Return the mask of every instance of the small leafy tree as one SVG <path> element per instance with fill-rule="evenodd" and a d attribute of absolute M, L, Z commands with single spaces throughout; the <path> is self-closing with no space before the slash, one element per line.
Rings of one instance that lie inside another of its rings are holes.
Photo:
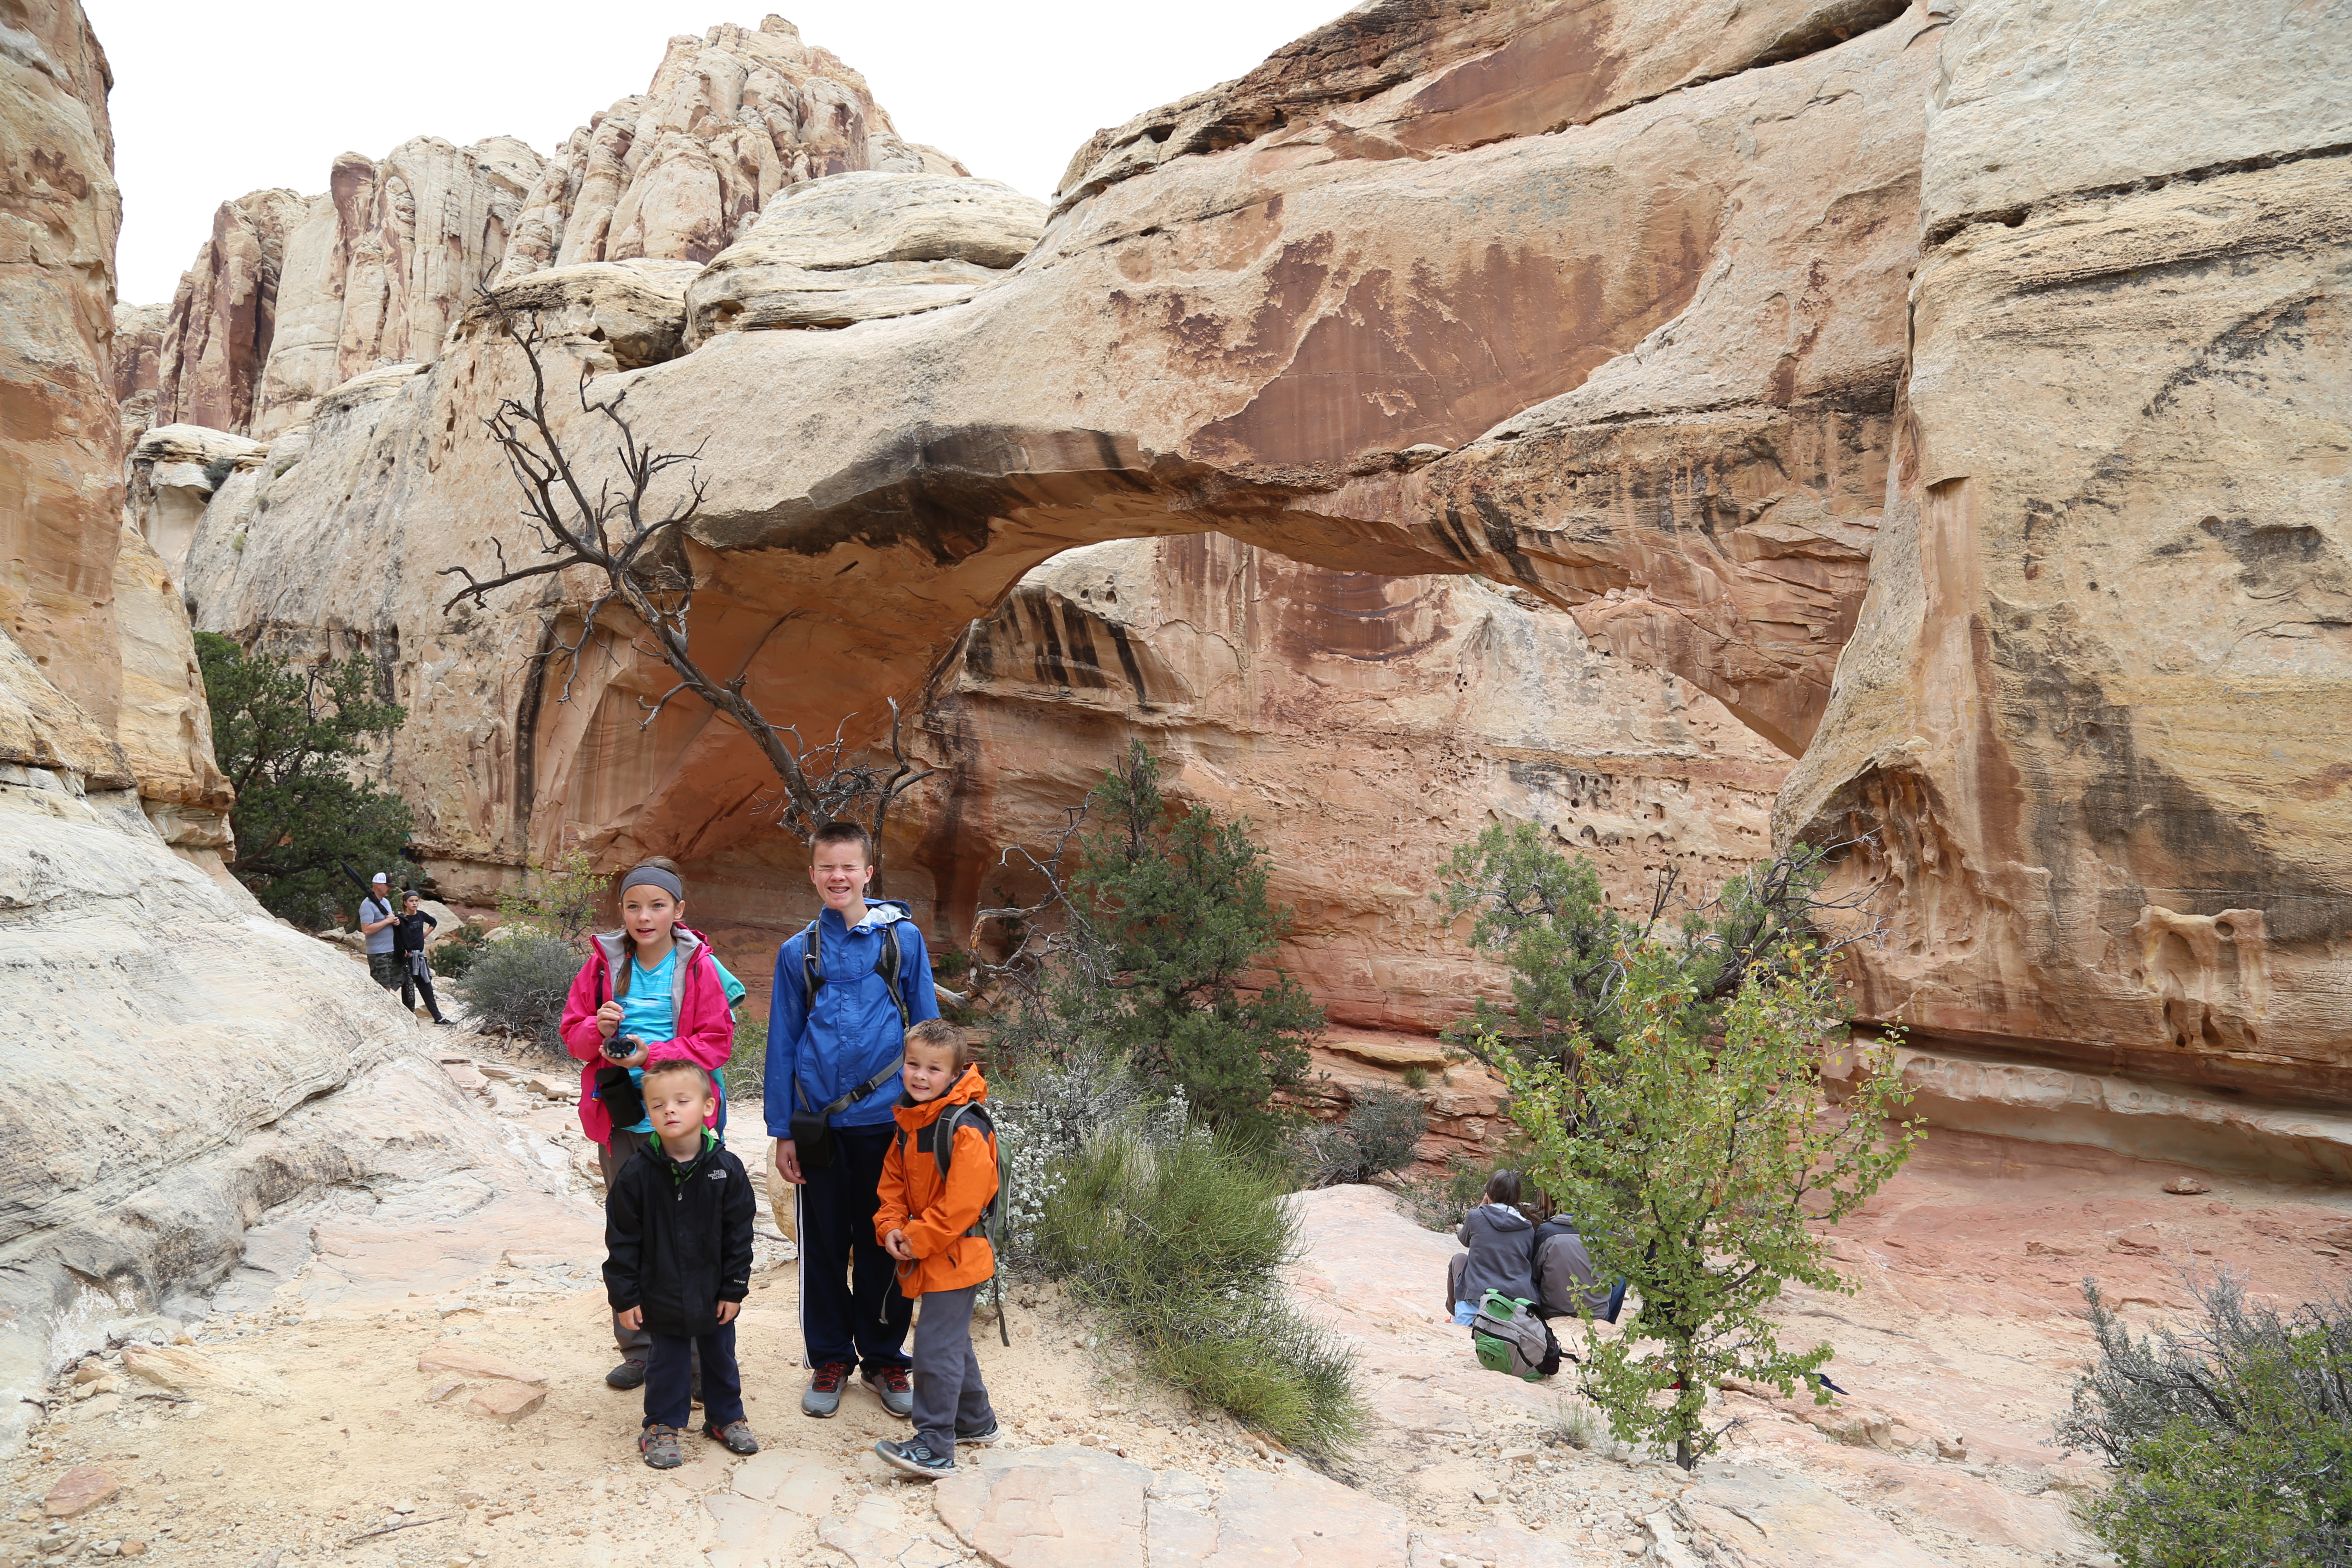
<path fill-rule="evenodd" d="M 2088 1279 L 2084 1285 L 2099 1355 L 2075 1386 L 2072 1412 L 2058 1422 L 2057 1437 L 2070 1450 L 2096 1450 L 2117 1470 L 2114 1486 L 2080 1505 L 2084 1520 L 2127 1568 L 2263 1568 L 2270 1563 L 2352 1564 L 2352 1306 L 2339 1300 L 2305 1304 L 2291 1314 L 2246 1303 L 2241 1280 L 2221 1270 L 2209 1281 L 2192 1275 L 2186 1281 L 2202 1311 L 2202 1321 L 2183 1333 L 2164 1330 L 2137 1340 Z"/>
<path fill-rule="evenodd" d="M 499 891 L 497 903 L 503 924 L 529 928 L 573 944 L 598 921 L 611 877 L 596 871 L 588 851 L 576 847 L 563 853 L 520 888 Z"/>
<path fill-rule="evenodd" d="M 1617 1338 L 1588 1331 L 1584 1386 L 1621 1441 L 1669 1443 L 1685 1470 L 1717 1445 L 1725 1428 L 1707 1429 L 1704 1393 L 1727 1375 L 1756 1379 L 1790 1394 L 1832 1357 L 1830 1345 L 1784 1351 L 1765 1311 L 1790 1279 L 1826 1291 L 1853 1289 L 1831 1265 L 1818 1229 L 1853 1213 L 1900 1168 L 1921 1133 L 1916 1120 L 1888 1129 L 1885 1121 L 1911 1098 L 1893 1073 L 1891 1045 L 1866 1056 L 1854 1089 L 1838 1111 L 1827 1106 L 1817 1068 L 1824 1038 L 1842 1030 L 1839 990 L 1823 954 L 1794 941 L 1753 965 L 1717 1018 L 1698 1006 L 1698 984 L 1680 950 L 1654 942 L 1622 946 L 1612 960 L 1623 975 L 1611 994 L 1615 1045 L 1606 1052 L 1571 1033 L 1564 1059 L 1500 1058 L 1532 1155 L 1528 1171 L 1565 1212 L 1575 1214 L 1601 1277 L 1626 1277 L 1642 1298 L 1638 1318 Z"/>
<path fill-rule="evenodd" d="M 1276 1087 L 1296 1082 L 1308 1062 L 1308 1045 L 1323 1030 L 1324 1016 L 1307 991 L 1281 970 L 1255 994 L 1244 994 L 1240 979 L 1266 963 L 1290 926 L 1290 912 L 1269 899 L 1266 850 L 1251 838 L 1245 823 L 1220 823 L 1205 806 L 1177 815 L 1160 789 L 1160 763 L 1140 742 L 1135 742 L 1093 793 L 1099 827 L 1085 842 L 1070 893 L 1102 948 L 1094 963 L 1108 983 L 1091 1002 L 1065 1000 L 1150 1076 L 1181 1088 L 1189 1102 L 1213 1127 L 1256 1135 L 1269 1131 L 1268 1106 Z"/>
<path fill-rule="evenodd" d="M 410 808 L 399 796 L 356 775 L 355 764 L 405 720 L 404 707 L 376 700 L 374 668 L 359 655 L 340 663 L 302 668 L 261 653 L 247 654 L 227 637 L 200 632 L 194 637 L 211 712 L 217 763 L 237 792 L 230 819 L 237 847 L 234 873 L 269 911 L 313 931 L 355 910 L 360 893 L 337 864 L 341 857 L 383 868 L 394 863 L 413 825 Z"/>

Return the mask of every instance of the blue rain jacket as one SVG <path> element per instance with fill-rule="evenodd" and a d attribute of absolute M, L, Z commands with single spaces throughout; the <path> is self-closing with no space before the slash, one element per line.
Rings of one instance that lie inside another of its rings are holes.
<path fill-rule="evenodd" d="M 911 1022 L 940 1016 L 927 951 L 919 929 L 896 901 L 868 900 L 866 918 L 852 928 L 832 909 L 822 910 L 823 935 L 819 949 L 824 984 L 818 988 L 813 1017 L 804 993 L 804 930 L 782 943 L 773 974 L 766 1059 L 764 1110 L 770 1137 L 789 1138 L 791 1118 L 803 1086 L 817 1105 L 828 1104 L 886 1067 L 903 1049 L 903 1026 L 882 977 L 876 973 L 887 925 L 894 923 L 900 950 L 899 982 Z M 896 1073 L 874 1091 L 831 1119 L 833 1127 L 852 1128 L 894 1125 L 892 1109 L 904 1089 Z"/>

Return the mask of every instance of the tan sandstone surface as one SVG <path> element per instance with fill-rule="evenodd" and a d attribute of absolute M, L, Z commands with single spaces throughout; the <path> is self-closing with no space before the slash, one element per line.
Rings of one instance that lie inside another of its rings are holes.
<path fill-rule="evenodd" d="M 1962 5 L 1943 37 L 1944 79 L 1929 100 L 1924 154 L 1926 247 L 1910 295 L 1914 338 L 1886 515 L 1865 607 L 1822 730 L 1777 806 L 1780 836 L 1875 838 L 1848 859 L 1841 885 L 1885 882 L 1891 940 L 1856 953 L 1864 1008 L 1960 1047 L 2340 1106 L 2351 1090 L 2352 801 L 2343 739 L 2352 731 L 2352 595 L 2346 507 L 2352 444 L 2352 335 L 2346 332 L 2352 223 L 2345 171 L 2352 82 L 2310 65 L 2352 49 L 2352 13 L 2279 4 L 2221 7 L 2151 1 L 2125 7 Z"/>
<path fill-rule="evenodd" d="M 1695 1478 L 1654 1459 L 1569 1442 L 1571 1390 L 1485 1373 L 1438 1309 L 1452 1238 L 1413 1226 L 1378 1188 L 1341 1187 L 1298 1197 L 1306 1248 L 1290 1288 L 1355 1350 L 1372 1418 L 1365 1445 L 1325 1472 L 1131 1375 L 1119 1345 L 1055 1290 L 1016 1281 L 1009 1292 L 1011 1348 L 982 1324 L 975 1342 L 1009 1438 L 994 1450 L 963 1450 L 957 1479 L 932 1488 L 893 1480 L 869 1446 L 905 1430 L 857 1388 L 831 1423 L 803 1419 L 789 1251 L 764 1222 L 740 1342 L 761 1457 L 739 1462 L 698 1437 L 682 1471 L 648 1470 L 631 1447 L 639 1401 L 601 1385 L 611 1355 L 593 1229 L 575 1226 L 498 1241 L 484 1226 L 445 1236 L 324 1205 L 259 1229 L 251 1258 L 174 1345 L 131 1339 L 66 1368 L 42 1396 L 54 1413 L 4 1472 L 17 1519 L 0 1525 L 0 1546 L 75 1551 L 128 1541 L 204 1568 L 246 1568 L 271 1553 L 367 1565 L 461 1560 L 611 1566 L 656 1556 L 726 1568 L 816 1563 L 856 1568 L 1283 1562 L 1312 1568 L 1442 1568 L 1447 1561 L 1542 1568 L 1745 1562 L 1765 1568 L 2015 1567 L 2104 1562 L 2067 1513 L 2096 1468 L 2046 1443 L 2089 1338 L 2075 1310 L 2088 1273 L 2143 1324 L 2182 1306 L 2175 1264 L 2243 1268 L 2256 1291 L 2307 1300 L 2344 1270 L 2352 1212 L 2339 1193 L 2206 1175 L 2194 1197 L 2163 1191 L 2189 1168 L 1969 1134 L 1939 1134 L 1833 1243 L 1855 1294 L 1796 1292 L 1778 1314 L 1787 1333 L 1833 1343 L 1832 1376 L 1851 1393 L 1825 1407 L 1727 1388 L 1719 1410 L 1746 1423 Z M 594 1184 L 562 1075 L 472 1038 L 444 1053 L 444 1074 L 532 1161 L 582 1196 Z M 51 1496 L 90 1500 L 67 1520 L 40 1511 Z M 763 1170 L 764 1142 L 747 1129 L 738 1150 Z"/>
<path fill-rule="evenodd" d="M 1059 551 L 1107 540 L 1213 532 L 1344 577 L 1477 573 L 1557 607 L 1623 662 L 1672 673 L 1804 764 L 1777 806 L 1780 840 L 1871 838 L 1843 859 L 1842 890 L 1876 886 L 1890 940 L 1857 958 L 1864 1011 L 1954 1045 L 2274 1096 L 2342 1099 L 2344 794 L 2336 778 L 2344 398 L 2341 190 L 2344 16 L 2290 5 L 2079 6 L 1789 5 L 1708 13 L 1626 4 L 1362 7 L 1281 51 L 1257 71 L 1102 133 L 1078 153 L 1035 248 L 964 303 L 827 330 L 727 331 L 636 371 L 576 328 L 565 361 L 604 372 L 646 439 L 702 453 L 698 647 L 805 732 L 877 736 L 884 694 L 934 700 L 965 645 Z M 495 563 L 478 523 L 508 482 L 469 426 L 516 377 L 512 353 L 478 322 L 411 384 L 322 437 L 272 482 L 266 523 L 233 479 L 190 557 L 203 624 L 297 648 L 367 646 L 432 693 L 411 724 L 433 854 L 494 864 L 567 840 L 690 858 L 719 879 L 791 858 L 772 827 L 773 789 L 740 737 L 675 705 L 643 723 L 667 672 L 618 635 L 561 679 L 534 658 L 568 639 L 579 585 L 435 625 L 434 571 Z M 2118 130 L 2156 104 L 2161 134 Z"/>

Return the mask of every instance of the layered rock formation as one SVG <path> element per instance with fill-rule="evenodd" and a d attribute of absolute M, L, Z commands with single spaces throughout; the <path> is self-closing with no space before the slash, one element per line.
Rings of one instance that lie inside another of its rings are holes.
<path fill-rule="evenodd" d="M 2315 63 L 2352 49 L 2352 17 L 2284 5 L 2151 4 L 1960 9 L 1939 44 L 1945 67 L 1926 122 L 1922 263 L 1910 294 L 1914 343 L 1873 587 L 1822 730 L 1778 808 L 1781 835 L 1871 839 L 1847 858 L 1843 885 L 1884 884 L 1888 941 L 1857 954 L 1864 1007 L 1936 1037 L 2230 1089 L 2340 1101 L 2352 1092 L 2352 1049 L 2341 1024 L 2352 988 L 2352 800 L 2342 738 L 2352 731 L 2352 551 L 2346 474 L 2352 449 L 2352 219 L 2344 150 L 2352 143 L 2352 85 Z"/>
<path fill-rule="evenodd" d="M 2267 1091 L 2337 1095 L 2344 830 L 2325 719 L 2340 702 L 2336 479 L 2343 408 L 2340 174 L 2345 23 L 2282 5 L 2044 8 L 2027 26 L 1991 5 L 1786 3 L 1708 9 L 1528 3 L 1471 9 L 1416 2 L 1356 10 L 1241 79 L 1104 132 L 1079 153 L 1036 246 L 982 293 L 889 320 L 793 306 L 773 322 L 838 330 L 680 331 L 678 358 L 616 349 L 598 323 L 620 297 L 609 271 L 545 282 L 566 316 L 553 381 L 585 365 L 654 446 L 699 453 L 696 647 L 783 721 L 870 741 L 888 694 L 927 700 L 933 750 L 994 790 L 1053 763 L 992 763 L 954 725 L 1044 709 L 991 685 L 1026 661 L 1056 740 L 1160 731 L 1186 759 L 1186 789 L 1271 816 L 1234 759 L 1310 778 L 1270 737 L 1317 731 L 1223 696 L 1162 721 L 1146 654 L 1164 642 L 1186 683 L 1214 662 L 1192 625 L 1078 615 L 1102 686 L 1034 673 L 1080 667 L 1057 552 L 1102 541 L 1220 533 L 1246 546 L 1269 690 L 1364 692 L 1326 615 L 1351 581 L 1410 579 L 1363 616 L 1363 645 L 1411 641 L 1433 576 L 1477 573 L 1568 615 L 1622 664 L 1673 674 L 1805 766 L 1780 804 L 1781 837 L 1872 836 L 1839 872 L 1850 890 L 1879 881 L 1893 940 L 1859 956 L 1866 1010 L 1955 1038 Z M 415 704 L 395 762 L 444 867 L 495 867 L 580 837 L 613 858 L 660 850 L 695 862 L 728 920 L 772 928 L 798 911 L 765 765 L 738 734 L 662 696 L 672 679 L 620 626 L 568 660 L 584 599 L 545 580 L 479 611 L 441 612 L 441 567 L 497 568 L 480 525 L 509 492 L 476 421 L 523 379 L 513 347 L 479 319 L 426 371 L 350 398 L 294 460 L 230 479 L 205 516 L 187 573 L 205 625 L 301 649 L 370 647 Z M 1364 953 L 1422 942 L 1375 898 L 1323 920 L 1335 955 L 1318 977 L 1363 1019 L 1428 1020 Z M 1507 776 L 1507 725 L 1454 713 L 1476 738 L 1465 815 L 1559 815 Z M 1385 864 L 1419 828 L 1359 835 L 1348 784 L 1288 849 L 1318 866 L 1317 833 L 1371 845 Z M 898 857 L 955 908 L 982 861 L 927 837 Z M 1364 800 L 1446 775 L 1420 716 L 1396 775 L 1364 771 Z M 1530 749 L 1573 756 L 1591 708 L 1546 693 Z M 1457 588 L 1416 667 L 1467 637 L 1489 601 Z M 1136 578 L 1172 604 L 1189 578 L 1165 552 Z M 759 268 L 727 261 L 686 289 L 717 300 Z M 610 442 L 592 415 L 557 419 L 580 453 Z M 1274 589 L 1270 554 L 1324 574 Z M 2150 104 L 2167 105 L 2165 135 L 2122 132 Z M 1729 797 L 1694 846 L 1738 824 Z"/>
<path fill-rule="evenodd" d="M 265 438 L 302 422 L 320 397 L 352 376 L 383 364 L 428 361 L 483 285 L 576 263 L 640 259 L 706 262 L 743 233 L 777 192 L 797 183 L 857 169 L 961 175 L 963 168 L 938 151 L 902 142 L 860 77 L 826 51 L 804 46 L 791 23 L 772 16 L 756 30 L 728 25 L 673 39 L 646 93 L 623 99 L 593 117 L 547 160 L 513 138 L 495 137 L 466 148 L 426 135 L 404 143 L 381 161 L 346 153 L 336 160 L 324 195 L 260 191 L 225 204 L 171 307 L 149 371 L 135 347 L 118 368 L 118 393 L 129 404 L 153 389 L 152 424 L 189 423 Z"/>
<path fill-rule="evenodd" d="M 247 1224 L 330 1184 L 373 1202 L 397 1195 L 413 1219 L 449 1224 L 472 1208 L 521 1228 L 548 1223 L 556 1197 L 417 1051 L 417 1030 L 347 956 L 270 920 L 221 869 L 229 793 L 217 770 L 183 598 L 161 558 L 124 519 L 121 414 L 110 373 L 115 220 L 105 59 L 78 4 L 0 3 L 0 1008 L 13 1022 L 6 1052 L 20 1092 L 0 1109 L 0 1448 L 10 1447 L 44 1412 L 29 1396 L 60 1363 L 160 1307 L 181 1311 L 236 1267 Z"/>
<path fill-rule="evenodd" d="M 868 173 L 835 175 L 788 190 L 768 205 L 741 238 L 715 258 L 688 289 L 688 342 L 694 345 L 722 331 L 831 328 L 958 304 L 997 284 L 1030 250 L 1044 226 L 1044 205 L 996 182 L 953 176 Z"/>

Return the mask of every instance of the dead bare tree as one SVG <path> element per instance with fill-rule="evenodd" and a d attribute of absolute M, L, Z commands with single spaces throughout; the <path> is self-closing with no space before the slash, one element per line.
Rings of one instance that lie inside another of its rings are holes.
<path fill-rule="evenodd" d="M 441 569 L 465 581 L 444 606 L 446 614 L 467 600 L 486 607 L 488 594 L 518 583 L 583 567 L 598 583 L 573 637 L 548 655 L 567 661 L 561 701 L 569 701 L 582 654 L 593 640 L 612 633 L 604 617 L 619 609 L 637 623 L 633 644 L 661 658 L 678 679 L 657 700 L 641 700 L 643 731 L 681 693 L 698 699 L 736 726 L 761 749 L 783 788 L 778 821 L 805 841 L 823 823 L 855 813 L 866 818 L 877 845 L 875 891 L 880 891 L 880 845 L 892 805 L 937 773 L 907 758 L 898 704 L 890 699 L 892 766 L 887 771 L 856 759 L 848 752 L 844 718 L 832 742 L 811 747 L 794 726 L 773 724 L 745 693 L 746 674 L 721 680 L 704 670 L 690 649 L 689 616 L 699 583 L 686 541 L 707 495 L 707 483 L 695 468 L 701 451 L 658 451 L 644 443 L 625 411 L 627 389 L 593 399 L 584 365 L 576 392 L 582 412 L 600 417 L 612 436 L 618 474 L 597 481 L 593 490 L 554 426 L 543 354 L 551 339 L 538 311 L 511 312 L 490 299 L 493 321 L 520 348 L 530 370 L 529 395 L 503 398 L 484 422 L 523 495 L 520 514 L 533 536 L 537 559 L 511 565 L 501 539 L 491 536 L 499 572 L 484 579 L 464 565 Z M 682 468 L 683 493 L 658 481 Z M 674 492 L 667 502 L 656 501 L 656 488 Z"/>

